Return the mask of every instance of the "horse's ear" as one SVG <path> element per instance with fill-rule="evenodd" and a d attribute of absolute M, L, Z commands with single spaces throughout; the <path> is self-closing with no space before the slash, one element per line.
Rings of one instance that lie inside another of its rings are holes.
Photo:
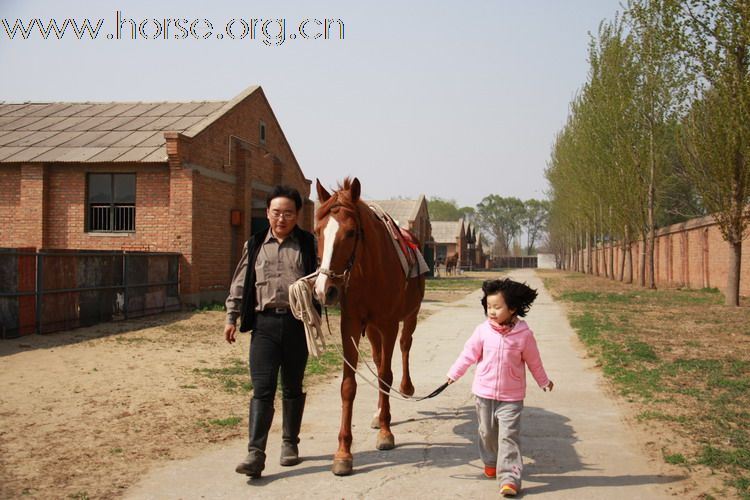
<path fill-rule="evenodd" d="M 326 202 L 331 196 L 329 192 L 323 187 L 319 180 L 319 179 L 316 178 L 316 188 L 319 202 L 322 203 Z"/>
<path fill-rule="evenodd" d="M 360 181 L 355 177 L 351 185 L 351 194 L 352 202 L 356 203 L 359 200 L 361 192 L 361 188 Z"/>

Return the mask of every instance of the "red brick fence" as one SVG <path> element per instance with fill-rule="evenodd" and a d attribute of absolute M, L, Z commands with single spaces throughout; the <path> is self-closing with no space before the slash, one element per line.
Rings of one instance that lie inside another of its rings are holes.
<path fill-rule="evenodd" d="M 656 233 L 654 256 L 656 286 L 661 288 L 680 287 L 697 289 L 704 288 L 717 288 L 724 292 L 726 291 L 730 251 L 728 243 L 723 239 L 718 226 L 712 216 L 706 216 L 659 229 Z M 623 258 L 625 260 L 623 281 L 638 283 L 641 262 L 645 257 L 642 240 L 631 244 L 631 252 L 623 252 L 621 244 L 617 243 L 601 245 L 589 252 L 586 248 L 571 258 L 567 267 L 572 269 L 575 258 L 579 259 L 579 269 L 587 269 L 590 253 L 592 273 L 603 276 L 609 272 L 610 260 L 613 260 L 614 276 L 619 279 Z M 750 296 L 750 241 L 744 240 L 742 248 L 742 256 L 740 286 L 740 295 Z M 646 282 L 648 283 L 649 271 L 646 265 Z"/>

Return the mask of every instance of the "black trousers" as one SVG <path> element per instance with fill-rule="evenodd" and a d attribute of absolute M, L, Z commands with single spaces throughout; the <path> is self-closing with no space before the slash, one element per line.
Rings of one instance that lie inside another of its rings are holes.
<path fill-rule="evenodd" d="M 291 313 L 279 314 L 264 312 L 256 316 L 255 326 L 252 333 L 249 358 L 250 372 L 254 393 L 254 399 L 272 402 L 276 393 L 279 370 L 281 370 L 282 392 L 283 399 L 294 399 L 302 395 L 302 386 L 308 354 L 303 323 L 293 317 Z"/>

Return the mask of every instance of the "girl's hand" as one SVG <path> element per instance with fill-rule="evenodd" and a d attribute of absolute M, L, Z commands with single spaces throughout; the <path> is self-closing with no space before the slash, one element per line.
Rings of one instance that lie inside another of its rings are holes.
<path fill-rule="evenodd" d="M 554 384 L 550 379 L 549 383 L 542 389 L 546 392 L 548 390 L 551 392 L 553 390 Z"/>
<path fill-rule="evenodd" d="M 451 384 L 455 381 L 449 378 L 447 378 L 447 382 L 449 386 Z"/>

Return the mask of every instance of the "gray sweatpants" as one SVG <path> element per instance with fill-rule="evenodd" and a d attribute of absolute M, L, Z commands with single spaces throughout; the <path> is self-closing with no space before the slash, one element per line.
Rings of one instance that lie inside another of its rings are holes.
<path fill-rule="evenodd" d="M 523 407 L 523 401 L 505 402 L 487 399 L 476 396 L 476 406 L 478 418 L 479 446 L 480 457 L 486 466 L 495 466 L 497 470 L 497 481 L 501 484 L 513 484 L 520 491 L 523 466 L 520 443 L 521 423 L 521 415 Z"/>

